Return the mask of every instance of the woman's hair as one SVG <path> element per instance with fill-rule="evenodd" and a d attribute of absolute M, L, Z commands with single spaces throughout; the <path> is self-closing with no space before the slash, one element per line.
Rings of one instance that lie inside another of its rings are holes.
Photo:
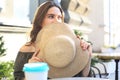
<path fill-rule="evenodd" d="M 55 6 L 55 7 L 59 8 L 60 11 L 62 15 L 62 19 L 64 22 L 64 13 L 61 7 L 58 5 L 53 1 L 49 1 L 45 2 L 38 7 L 34 16 L 33 23 L 32 22 L 33 26 L 33 27 L 30 33 L 30 40 L 31 38 L 30 43 L 36 42 L 35 41 L 38 33 L 42 28 L 42 26 L 41 26 L 44 18 L 47 12 L 50 8 Z"/>

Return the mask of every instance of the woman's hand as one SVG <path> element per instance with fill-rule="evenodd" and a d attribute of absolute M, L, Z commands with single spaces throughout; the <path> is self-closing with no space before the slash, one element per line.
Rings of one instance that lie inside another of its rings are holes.
<path fill-rule="evenodd" d="M 76 37 L 80 40 L 80 44 L 81 48 L 85 51 L 85 50 L 89 50 L 88 51 L 91 56 L 92 52 L 92 48 L 91 44 L 86 41 L 82 39 L 80 39 L 80 36 L 78 36 Z"/>
<path fill-rule="evenodd" d="M 37 62 L 42 62 L 44 61 L 36 56 L 39 54 L 40 50 L 37 50 L 33 55 L 31 58 L 31 60 L 30 58 L 28 62 L 30 63 Z"/>

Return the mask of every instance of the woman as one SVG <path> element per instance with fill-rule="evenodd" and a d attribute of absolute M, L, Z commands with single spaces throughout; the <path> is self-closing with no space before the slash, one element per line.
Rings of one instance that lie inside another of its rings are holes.
<path fill-rule="evenodd" d="M 36 37 L 38 33 L 42 28 L 43 26 L 56 22 L 64 22 L 64 14 L 62 9 L 52 1 L 47 1 L 49 2 L 46 2 L 39 6 L 34 17 L 33 23 L 33 27 L 30 34 L 30 41 L 23 45 L 20 49 L 16 58 L 16 59 L 14 67 L 14 74 L 15 80 L 24 80 L 24 76 L 25 77 L 23 70 L 22 72 L 22 69 L 25 63 L 32 62 L 39 62 L 43 61 L 43 60 L 37 57 L 37 55 L 39 51 L 39 50 L 35 45 Z M 83 71 L 76 75 L 74 76 L 88 76 L 90 69 L 90 61 L 86 67 L 85 67 Z M 83 50 L 84 50 L 88 49 L 90 53 L 92 53 L 91 46 L 88 46 L 90 45 L 86 42 L 81 40 L 80 46 L 81 46 Z"/>

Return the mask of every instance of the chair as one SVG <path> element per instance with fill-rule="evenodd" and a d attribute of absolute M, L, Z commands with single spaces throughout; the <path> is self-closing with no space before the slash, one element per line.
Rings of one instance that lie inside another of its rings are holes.
<path fill-rule="evenodd" d="M 107 77 L 109 73 L 107 71 L 105 64 L 103 63 L 104 62 L 97 58 L 92 58 L 91 63 L 91 68 L 92 76 L 95 77 L 103 78 L 107 78 Z M 104 73 L 102 72 L 100 68 L 95 65 L 96 64 L 100 64 L 103 68 L 104 69 Z M 97 75 L 98 72 L 98 77 Z M 97 70 L 97 74 L 96 72 Z M 95 70 L 96 70 L 96 71 L 95 72 Z"/>

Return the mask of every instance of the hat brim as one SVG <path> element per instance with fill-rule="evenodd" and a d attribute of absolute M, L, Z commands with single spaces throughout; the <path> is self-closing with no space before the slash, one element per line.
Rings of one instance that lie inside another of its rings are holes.
<path fill-rule="evenodd" d="M 38 54 L 38 58 L 39 57 L 45 60 L 44 49 L 45 45 L 47 45 L 47 43 L 51 37 L 59 35 L 66 35 L 70 37 L 75 41 L 76 46 L 77 50 L 76 48 L 76 54 L 73 60 L 70 64 L 65 67 L 61 68 L 59 68 L 52 66 L 49 64 L 48 64 L 50 68 L 49 72 L 48 73 L 48 77 L 51 78 L 56 78 L 67 77 L 71 77 L 75 75 L 84 69 L 86 65 L 87 64 L 89 59 L 89 55 L 87 50 L 85 51 L 82 50 L 80 46 L 80 40 L 78 39 L 77 38 L 73 31 L 68 24 L 62 23 L 54 23 L 47 26 L 44 26 L 42 30 L 38 33 L 36 40 L 36 45 L 39 49 L 40 47 L 40 53 Z"/>

